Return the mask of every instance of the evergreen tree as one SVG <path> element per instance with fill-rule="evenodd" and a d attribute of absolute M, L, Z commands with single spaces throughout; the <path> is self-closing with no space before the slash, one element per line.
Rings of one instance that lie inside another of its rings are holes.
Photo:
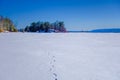
<path fill-rule="evenodd" d="M 39 32 L 37 31 L 42 32 L 51 32 L 49 31 L 58 32 L 66 32 L 66 30 L 64 26 L 64 22 L 60 21 L 61 22 L 57 21 L 53 23 L 47 22 L 43 22 L 37 21 L 39 22 L 32 22 L 30 26 L 26 26 L 25 29 L 26 32 Z"/>

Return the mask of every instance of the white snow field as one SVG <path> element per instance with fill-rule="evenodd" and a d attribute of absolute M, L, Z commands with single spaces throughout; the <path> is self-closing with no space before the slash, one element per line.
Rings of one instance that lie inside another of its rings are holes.
<path fill-rule="evenodd" d="M 120 33 L 49 33 L 1 33 L 0 36 L 0 80 L 120 80 Z"/>

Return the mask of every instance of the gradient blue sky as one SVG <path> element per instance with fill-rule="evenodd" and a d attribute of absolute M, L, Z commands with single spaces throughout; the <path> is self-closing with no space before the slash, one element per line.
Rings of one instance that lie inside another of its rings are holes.
<path fill-rule="evenodd" d="M 22 28 L 34 21 L 44 21 L 55 22 L 56 20 L 65 22 L 65 26 L 67 29 L 68 30 L 89 30 L 103 28 L 120 28 L 120 1 L 118 0 L 0 0 L 0 15 L 6 16 L 12 19 L 17 26 L 17 28 Z"/>

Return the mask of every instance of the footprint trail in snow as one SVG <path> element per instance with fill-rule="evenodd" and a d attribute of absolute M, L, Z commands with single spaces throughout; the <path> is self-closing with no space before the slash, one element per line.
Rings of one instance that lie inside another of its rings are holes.
<path fill-rule="evenodd" d="M 48 54 L 48 55 L 50 59 L 50 71 L 52 74 L 52 76 L 54 80 L 58 80 L 56 70 L 56 65 L 55 67 L 56 60 L 55 56 L 54 56 L 49 53 Z"/>

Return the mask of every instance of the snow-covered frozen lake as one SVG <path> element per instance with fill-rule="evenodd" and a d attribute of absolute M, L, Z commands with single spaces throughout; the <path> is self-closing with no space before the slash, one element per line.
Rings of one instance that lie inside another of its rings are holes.
<path fill-rule="evenodd" d="M 15 33 L 1 33 L 0 36 L 0 80 L 120 80 L 120 33 L 55 33 L 45 33 Z"/>

